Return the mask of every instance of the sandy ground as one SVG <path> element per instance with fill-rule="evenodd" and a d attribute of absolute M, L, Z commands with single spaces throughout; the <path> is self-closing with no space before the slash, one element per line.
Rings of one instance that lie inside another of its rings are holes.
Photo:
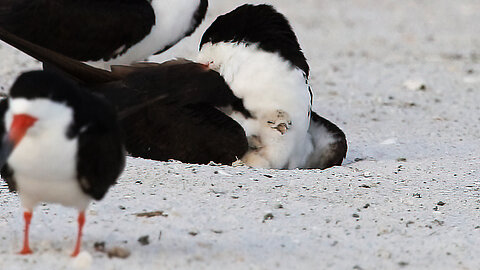
<path fill-rule="evenodd" d="M 67 255 L 72 251 L 76 232 L 76 212 L 53 204 L 37 207 L 32 224 L 31 243 L 36 254 L 22 257 L 14 253 L 20 249 L 23 222 L 17 196 L 7 192 L 6 187 L 0 188 L 0 269 L 237 269 L 478 269 L 480 265 L 480 142 L 480 38 L 478 34 L 480 2 L 473 0 L 378 1 L 372 0 L 327 1 L 321 0 L 268 0 L 290 19 L 312 68 L 311 83 L 316 92 L 315 108 L 323 116 L 337 123 L 346 132 L 349 143 L 349 153 L 344 165 L 326 170 L 268 170 L 237 167 L 202 166 L 172 162 L 167 163 L 129 158 L 125 173 L 103 201 L 92 204 L 88 214 L 84 240 L 84 252 L 75 261 Z M 208 18 L 197 33 L 155 60 L 159 61 L 174 56 L 194 57 L 202 31 L 215 17 L 240 5 L 242 1 L 211 0 Z M 1 43 L 0 85 L 6 90 L 20 71 L 38 67 L 38 63 Z M 128 249 L 132 254 L 126 259 L 111 258 L 94 249 L 94 242 L 104 242 L 107 249 L 118 246 Z M 134 214 L 162 210 L 162 215 L 146 218 Z M 149 245 L 142 245 L 137 239 L 148 235 Z"/>

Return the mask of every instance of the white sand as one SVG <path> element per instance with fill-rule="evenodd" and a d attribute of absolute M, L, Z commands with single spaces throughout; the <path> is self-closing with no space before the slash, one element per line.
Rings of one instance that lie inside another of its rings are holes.
<path fill-rule="evenodd" d="M 101 269 L 474 269 L 480 268 L 480 142 L 480 15 L 480 2 L 473 0 L 378 1 L 370 0 L 326 1 L 322 0 L 279 0 L 270 2 L 287 15 L 295 29 L 312 68 L 312 85 L 316 92 L 316 111 L 338 124 L 346 133 L 349 143 L 349 154 L 344 166 L 325 170 L 287 171 L 207 166 L 129 159 L 126 171 L 104 200 L 92 205 L 88 214 L 84 238 L 84 254 L 74 261 L 70 257 L 76 232 L 76 214 L 73 210 L 53 205 L 38 207 L 32 222 L 31 245 L 36 253 L 31 256 L 14 255 L 20 248 L 23 222 L 17 196 L 0 189 L 1 210 L 0 229 L 0 269 Z M 242 1 L 211 0 L 208 20 L 195 35 L 155 60 L 167 59 L 172 56 L 194 56 L 202 32 L 216 16 L 240 5 Z M 7 89 L 19 71 L 38 66 L 34 61 L 1 43 L 0 85 Z M 132 252 L 128 259 L 111 259 L 92 248 L 96 241 L 104 241 L 107 248 L 122 246 Z M 135 213 L 160 210 L 169 216 L 135 217 Z M 149 235 L 150 245 L 142 246 L 136 239 Z M 269 212 L 274 218 L 262 222 Z M 418 90 L 418 83 L 426 85 L 424 90 Z"/>

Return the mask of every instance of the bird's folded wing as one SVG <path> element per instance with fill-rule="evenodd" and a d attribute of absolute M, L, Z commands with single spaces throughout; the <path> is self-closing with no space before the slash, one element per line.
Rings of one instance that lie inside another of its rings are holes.
<path fill-rule="evenodd" d="M 173 104 L 161 106 L 152 106 L 141 112 L 144 117 L 129 116 L 123 120 L 124 125 L 130 126 L 126 141 L 126 147 L 133 156 L 166 161 L 170 159 L 179 160 L 183 162 L 206 164 L 212 161 L 223 164 L 230 164 L 238 159 L 242 158 L 248 149 L 248 143 L 243 128 L 235 121 L 214 107 L 204 104 L 193 104 L 179 107 Z"/>
<path fill-rule="evenodd" d="M 81 61 L 95 60 L 106 60 L 122 53 L 141 40 L 150 33 L 152 27 L 155 23 L 155 14 L 149 2 L 145 0 L 124 0 L 120 1 L 102 0 L 20 0 L 12 1 L 8 0 L 0 5 L 0 16 L 0 26 L 10 32 L 31 42 Z"/>
<path fill-rule="evenodd" d="M 70 134 L 78 138 L 77 175 L 82 190 L 96 200 L 100 200 L 105 194 L 110 186 L 114 184 L 116 180 L 123 170 L 125 163 L 125 154 L 123 146 L 123 134 L 115 112 L 111 105 L 103 99 L 98 97 L 86 95 L 82 98 L 87 99 L 83 102 L 91 104 L 91 106 L 77 107 L 77 114 L 82 116 L 77 117 L 75 122 L 70 128 L 74 134 Z"/>

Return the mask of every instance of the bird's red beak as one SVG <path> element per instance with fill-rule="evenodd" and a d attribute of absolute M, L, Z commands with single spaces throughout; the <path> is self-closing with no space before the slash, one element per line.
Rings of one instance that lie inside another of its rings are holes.
<path fill-rule="evenodd" d="M 26 133 L 29 128 L 37 121 L 37 118 L 31 116 L 26 114 L 17 114 L 13 116 L 13 120 L 11 126 L 9 135 L 9 139 L 12 141 L 14 146 L 16 146 L 22 139 Z"/>
<path fill-rule="evenodd" d="M 11 126 L 9 134 L 5 134 L 2 140 L 0 147 L 0 167 L 3 167 L 15 147 L 22 139 L 25 135 L 27 131 L 37 120 L 37 118 L 24 114 L 18 114 L 13 116 L 13 120 Z"/>

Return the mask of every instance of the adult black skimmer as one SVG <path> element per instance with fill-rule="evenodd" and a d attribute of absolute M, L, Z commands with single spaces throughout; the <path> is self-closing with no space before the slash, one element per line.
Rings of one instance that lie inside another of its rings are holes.
<path fill-rule="evenodd" d="M 270 5 L 252 5 L 246 4 L 216 19 L 202 36 L 198 61 L 207 65 L 221 74 L 236 96 L 242 99 L 244 107 L 251 117 L 231 109 L 223 111 L 243 126 L 248 138 L 250 149 L 242 159 L 246 164 L 255 167 L 278 168 L 324 168 L 341 164 L 347 150 L 347 145 L 344 133 L 335 125 L 311 111 L 313 96 L 308 81 L 309 67 L 295 35 L 287 19 Z"/>
<path fill-rule="evenodd" d="M 191 35 L 204 19 L 208 5 L 208 0 L 34 0 L 1 0 L 0 5 L 0 25 L 6 30 L 34 43 L 78 60 L 87 62 L 92 65 L 107 69 L 114 64 L 130 64 L 137 61 L 142 61 L 153 54 L 163 52 L 185 37 Z"/>
<path fill-rule="evenodd" d="M 78 209 L 78 223 L 79 227 L 76 245 L 72 256 L 76 256 L 80 251 L 82 231 L 85 220 L 85 210 L 92 199 L 98 200 L 102 199 L 110 186 L 114 184 L 124 167 L 125 159 L 119 124 L 114 109 L 107 101 L 82 89 L 72 82 L 56 74 L 43 71 L 35 71 L 21 74 L 12 87 L 8 101 L 4 100 L 0 106 L 0 113 L 3 111 L 0 130 L 3 134 L 1 149 L 2 164 L 1 177 L 6 180 L 11 191 L 17 191 L 24 209 L 25 231 L 23 248 L 19 253 L 24 254 L 32 253 L 29 244 L 29 227 L 34 207 L 41 202 L 57 203 Z"/>
<path fill-rule="evenodd" d="M 164 161 L 174 159 L 185 162 L 206 164 L 211 161 L 228 165 L 241 158 L 248 148 L 245 133 L 240 125 L 216 108 L 230 106 L 242 112 L 242 102 L 232 92 L 221 76 L 215 71 L 208 69 L 205 65 L 185 60 L 174 60 L 162 64 L 146 63 L 129 66 L 113 66 L 111 71 L 97 69 L 22 39 L 0 28 L 0 38 L 6 42 L 43 62 L 56 66 L 65 76 L 69 75 L 90 90 L 106 97 L 116 108 L 122 125 L 125 131 L 125 148 L 132 156 Z"/>

